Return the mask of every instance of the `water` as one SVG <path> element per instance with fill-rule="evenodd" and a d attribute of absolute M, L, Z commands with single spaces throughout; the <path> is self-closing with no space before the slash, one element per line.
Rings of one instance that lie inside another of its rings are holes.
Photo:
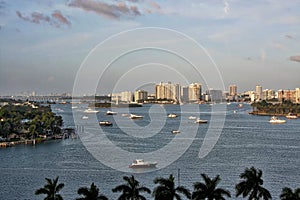
<path fill-rule="evenodd" d="M 286 186 L 294 188 L 299 187 L 300 177 L 300 120 L 287 120 L 287 124 L 273 125 L 268 123 L 269 117 L 253 116 L 248 114 L 252 107 L 245 105 L 242 109 L 238 109 L 235 103 L 227 106 L 225 125 L 221 135 L 216 145 L 210 153 L 203 159 L 198 158 L 199 149 L 206 134 L 209 124 L 200 124 L 197 134 L 188 150 L 177 160 L 165 168 L 147 173 L 141 173 L 134 171 L 128 173 L 117 171 L 104 165 L 93 157 L 86 149 L 79 138 L 45 143 L 34 146 L 24 145 L 0 149 L 0 199 L 8 200 L 19 199 L 39 199 L 43 197 L 34 195 L 35 190 L 43 186 L 45 182 L 45 177 L 54 178 L 59 175 L 59 180 L 66 184 L 61 193 L 65 199 L 76 199 L 77 195 L 77 188 L 84 186 L 88 186 L 93 182 L 99 187 L 101 192 L 112 199 L 116 199 L 120 195 L 111 192 L 111 188 L 123 183 L 122 176 L 133 174 L 144 185 L 152 189 L 154 188 L 153 179 L 160 176 L 167 177 L 172 174 L 177 178 L 178 169 L 180 169 L 181 184 L 192 190 L 193 183 L 201 180 L 200 173 L 207 173 L 211 178 L 219 174 L 222 180 L 219 186 L 228 189 L 236 200 L 234 186 L 240 181 L 239 175 L 247 167 L 255 166 L 263 171 L 264 186 L 270 191 L 274 199 L 278 199 L 282 188 Z M 116 145 L 128 151 L 137 152 L 150 152 L 163 147 L 171 141 L 175 136 L 171 134 L 171 130 L 179 129 L 179 123 L 182 118 L 182 126 L 190 127 L 198 125 L 192 123 L 188 116 L 200 114 L 192 109 L 185 113 L 180 113 L 180 106 L 174 105 L 167 105 L 161 108 L 165 109 L 165 113 L 179 113 L 180 117 L 173 119 L 165 119 L 164 125 L 158 133 L 148 138 L 138 138 L 129 136 L 132 126 L 146 127 L 159 118 L 153 118 L 155 113 L 150 106 L 139 108 L 131 108 L 130 112 L 145 115 L 144 119 L 130 123 L 120 129 L 116 126 L 117 121 L 124 122 L 131 120 L 120 115 L 128 111 L 124 109 L 116 109 L 119 113 L 114 120 L 113 116 L 105 116 L 106 109 L 101 109 L 97 115 L 99 120 L 108 119 L 114 122 L 114 127 L 106 127 L 107 137 Z M 70 105 L 58 105 L 52 105 L 53 111 L 63 116 L 66 126 L 74 126 Z M 201 118 L 210 120 L 210 105 L 200 105 L 200 112 Z M 78 105 L 77 112 L 82 112 L 86 105 Z M 88 128 L 91 124 L 88 119 L 84 122 Z M 181 132 L 184 137 L 189 138 L 189 133 Z M 151 200 L 151 195 L 145 196 Z M 131 164 L 130 159 L 127 164 Z"/>

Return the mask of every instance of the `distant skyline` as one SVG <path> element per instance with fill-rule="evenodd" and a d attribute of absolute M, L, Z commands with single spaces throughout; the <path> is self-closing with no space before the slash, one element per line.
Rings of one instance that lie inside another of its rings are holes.
<path fill-rule="evenodd" d="M 11 94 L 19 94 L 25 91 L 34 91 L 38 94 L 72 92 L 74 82 L 80 66 L 89 53 L 100 43 L 112 36 L 124 31 L 148 27 L 156 27 L 178 31 L 193 39 L 203 47 L 215 63 L 224 82 L 224 86 L 227 91 L 230 84 L 237 84 L 239 92 L 250 90 L 255 90 L 255 85 L 260 85 L 265 89 L 294 89 L 300 85 L 300 1 L 260 0 L 249 1 L 239 0 L 214 0 L 210 1 L 188 0 L 177 1 L 167 0 L 129 0 L 125 1 L 117 0 L 112 1 L 104 0 L 69 0 L 17 1 L 0 0 L 0 95 Z M 102 79 L 109 82 L 100 83 L 98 93 L 106 93 L 104 86 L 110 84 L 110 79 L 114 76 L 119 77 L 117 90 L 131 90 L 139 87 L 143 87 L 142 83 L 149 84 L 161 81 L 165 82 L 170 81 L 184 85 L 188 82 L 203 82 L 203 80 L 196 80 L 188 75 L 193 73 L 185 65 L 175 68 L 181 61 L 168 54 L 161 53 L 165 63 L 148 63 L 151 59 L 139 60 L 150 55 L 152 59 L 158 58 L 157 52 L 145 51 L 130 55 L 115 63 L 114 68 L 108 73 L 109 77 Z M 117 43 L 99 56 L 104 57 L 113 56 L 117 48 L 122 48 L 123 43 Z M 172 46 L 185 42 L 170 36 L 170 41 L 158 41 L 159 45 L 165 42 Z M 152 37 L 151 33 L 140 38 L 138 36 L 131 41 L 132 45 Z M 90 93 L 88 84 L 98 84 L 89 81 L 89 76 L 81 76 L 86 79 L 86 94 Z M 203 60 L 203 66 L 197 65 L 199 71 L 204 70 L 209 64 Z M 104 71 L 105 67 L 100 64 L 96 66 Z M 145 61 L 145 65 L 137 65 Z"/>

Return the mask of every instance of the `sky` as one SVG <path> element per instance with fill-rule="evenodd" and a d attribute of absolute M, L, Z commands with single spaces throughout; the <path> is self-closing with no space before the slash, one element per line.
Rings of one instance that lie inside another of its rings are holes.
<path fill-rule="evenodd" d="M 227 89 L 229 84 L 237 84 L 239 92 L 254 90 L 256 85 L 261 85 L 265 89 L 294 89 L 300 86 L 300 0 L 255 0 L 251 1 L 235 0 L 120 0 L 0 0 L 0 95 L 14 95 L 34 91 L 39 94 L 74 92 L 85 94 L 118 92 L 146 87 L 161 81 L 165 82 L 170 81 L 184 85 L 194 82 L 201 82 L 205 88 Z"/>

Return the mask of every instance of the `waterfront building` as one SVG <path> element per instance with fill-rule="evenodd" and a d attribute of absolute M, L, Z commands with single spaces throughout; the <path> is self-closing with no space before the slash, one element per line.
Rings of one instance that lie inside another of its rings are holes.
<path fill-rule="evenodd" d="M 235 85 L 230 85 L 229 88 L 229 95 L 232 96 L 236 96 L 237 94 L 237 86 Z"/>
<path fill-rule="evenodd" d="M 262 100 L 270 100 L 275 98 L 276 96 L 275 95 L 275 91 L 273 90 L 266 89 L 262 91 Z"/>
<path fill-rule="evenodd" d="M 134 101 L 138 103 L 143 103 L 146 99 L 147 101 L 148 96 L 148 92 L 144 90 L 138 90 L 134 92 Z"/>
<path fill-rule="evenodd" d="M 200 100 L 201 100 L 201 84 L 199 83 L 193 83 L 189 85 L 188 88 L 188 101 L 191 102 L 196 102 Z"/>
<path fill-rule="evenodd" d="M 296 98 L 297 100 L 296 94 L 297 94 L 296 90 L 284 90 L 280 89 L 282 90 L 278 90 L 278 101 L 281 102 L 288 100 L 289 101 L 296 103 Z"/>
<path fill-rule="evenodd" d="M 262 86 L 258 85 L 256 87 L 256 91 L 255 89 L 256 93 L 256 99 L 257 101 L 262 100 Z"/>
<path fill-rule="evenodd" d="M 300 103 L 300 88 L 296 88 L 295 90 L 296 92 L 295 97 L 296 101 L 294 102 L 299 103 Z"/>
<path fill-rule="evenodd" d="M 182 90 L 181 95 L 182 93 L 181 100 L 184 102 L 188 102 L 189 100 L 189 95 L 188 97 L 189 93 L 188 94 L 189 87 L 188 86 L 184 86 L 183 88 L 182 86 Z"/>
<path fill-rule="evenodd" d="M 212 102 L 218 103 L 223 101 L 224 100 L 223 91 L 221 90 L 210 89 L 206 91 L 206 96 L 207 94 L 208 96 L 207 98 L 207 95 L 205 101 L 206 100 L 208 100 Z"/>
<path fill-rule="evenodd" d="M 162 99 L 176 101 L 180 101 L 181 95 L 181 86 L 178 84 L 172 84 L 171 82 L 165 83 L 162 82 L 158 84 L 155 87 L 156 98 L 158 99 Z"/>
<path fill-rule="evenodd" d="M 128 91 L 123 91 L 125 92 L 121 92 L 121 101 L 124 102 L 128 103 L 132 102 L 132 92 Z"/>
<path fill-rule="evenodd" d="M 237 99 L 237 86 L 235 85 L 229 85 L 229 92 L 226 92 L 229 94 L 224 94 L 226 98 L 227 96 L 227 100 L 232 101 L 236 101 Z"/>

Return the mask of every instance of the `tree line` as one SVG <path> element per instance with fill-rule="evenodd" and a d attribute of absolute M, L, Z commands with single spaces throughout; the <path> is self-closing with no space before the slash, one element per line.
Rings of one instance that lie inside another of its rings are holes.
<path fill-rule="evenodd" d="M 287 100 L 282 102 L 283 103 L 271 103 L 264 100 L 260 102 L 257 102 L 251 104 L 251 105 L 253 109 L 253 114 L 258 114 L 262 113 L 276 115 L 285 115 L 289 113 L 291 113 L 300 114 L 300 104 L 291 103 L 293 102 Z"/>
<path fill-rule="evenodd" d="M 10 134 L 17 134 L 18 138 L 22 137 L 27 139 L 36 138 L 40 135 L 52 134 L 55 135 L 61 134 L 61 127 L 63 123 L 62 117 L 54 114 L 51 110 L 50 106 L 36 106 L 32 104 L 26 105 L 16 105 L 10 104 L 4 106 L 0 108 L 0 136 L 7 139 Z"/>
<path fill-rule="evenodd" d="M 120 193 L 118 200 L 147 200 L 143 193 L 152 194 L 155 200 L 180 200 L 184 198 L 195 200 L 224 200 L 227 198 L 231 198 L 231 194 L 228 190 L 218 187 L 221 180 L 219 175 L 213 178 L 211 178 L 205 174 L 201 174 L 202 181 L 194 183 L 192 192 L 184 186 L 176 186 L 174 176 L 171 174 L 168 178 L 158 177 L 153 180 L 156 185 L 152 192 L 148 187 L 140 185 L 140 182 L 132 175 L 123 177 L 124 183 L 113 188 L 111 192 Z M 250 200 L 261 200 L 259 199 L 267 200 L 272 199 L 270 192 L 265 188 L 263 186 L 262 171 L 253 167 L 247 168 L 240 175 L 241 180 L 235 187 L 235 196 L 237 197 L 241 196 Z M 63 200 L 63 197 L 58 193 L 64 188 L 64 183 L 58 183 L 59 176 L 52 180 L 46 177 L 46 184 L 41 188 L 35 191 L 35 195 L 44 195 L 44 200 Z M 76 200 L 109 200 L 104 194 L 101 194 L 99 188 L 93 183 L 88 187 L 80 187 L 77 192 L 79 196 Z M 280 195 L 280 200 L 300 200 L 300 188 L 293 190 L 287 187 L 284 187 Z"/>

